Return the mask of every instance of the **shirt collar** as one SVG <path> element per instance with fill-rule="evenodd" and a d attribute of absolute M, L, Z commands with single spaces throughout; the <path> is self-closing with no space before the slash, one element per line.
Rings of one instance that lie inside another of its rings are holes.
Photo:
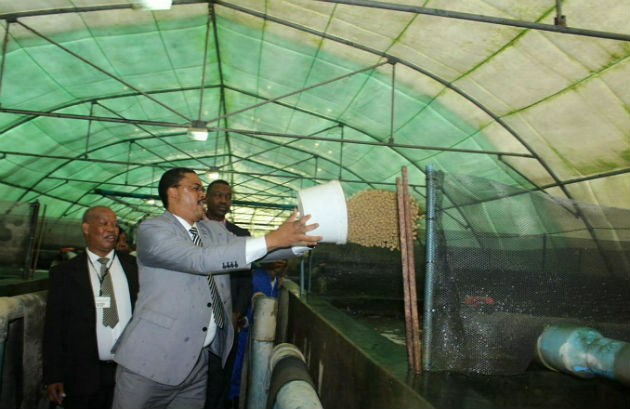
<path fill-rule="evenodd" d="M 90 249 L 86 247 L 86 253 L 92 262 L 96 265 L 96 264 L 101 256 L 98 255 L 89 250 Z M 105 257 L 109 259 L 110 261 L 115 255 L 115 251 L 113 248 Z"/>
<path fill-rule="evenodd" d="M 173 215 L 180 223 L 186 230 L 187 232 L 193 227 L 197 228 L 197 224 L 196 222 L 191 226 L 186 220 L 181 217 L 177 215 L 173 214 Z"/>

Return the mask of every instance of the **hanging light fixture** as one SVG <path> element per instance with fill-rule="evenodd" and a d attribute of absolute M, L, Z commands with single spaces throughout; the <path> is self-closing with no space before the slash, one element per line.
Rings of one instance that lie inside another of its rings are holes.
<path fill-rule="evenodd" d="M 206 172 L 206 176 L 208 180 L 214 180 L 219 179 L 219 170 L 217 167 L 213 166 Z"/>
<path fill-rule="evenodd" d="M 134 0 L 131 6 L 135 9 L 144 10 L 166 10 L 170 9 L 172 4 L 172 0 Z"/>
<path fill-rule="evenodd" d="M 191 122 L 191 126 L 187 130 L 188 135 L 191 139 L 199 141 L 206 141 L 208 137 L 208 131 L 206 126 L 206 122 L 197 120 Z"/>

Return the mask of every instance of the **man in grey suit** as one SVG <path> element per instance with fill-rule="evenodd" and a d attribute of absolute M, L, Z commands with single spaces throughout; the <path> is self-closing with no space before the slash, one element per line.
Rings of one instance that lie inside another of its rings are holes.
<path fill-rule="evenodd" d="M 113 409 L 165 408 L 203 408 L 206 395 L 207 365 L 210 353 L 220 356 L 224 365 L 234 338 L 233 328 L 229 321 L 232 307 L 228 272 L 248 268 L 251 261 L 284 258 L 295 255 L 290 246 L 314 246 L 322 237 L 305 234 L 318 227 L 317 223 L 306 225 L 309 215 L 297 220 L 295 211 L 280 227 L 264 236 L 255 238 L 238 237 L 231 234 L 218 222 L 203 221 L 205 194 L 201 180 L 194 171 L 184 168 L 176 168 L 163 173 L 158 190 L 166 211 L 161 215 L 144 221 L 137 230 L 137 254 L 140 288 L 133 317 L 115 348 L 115 359 L 118 365 Z"/>

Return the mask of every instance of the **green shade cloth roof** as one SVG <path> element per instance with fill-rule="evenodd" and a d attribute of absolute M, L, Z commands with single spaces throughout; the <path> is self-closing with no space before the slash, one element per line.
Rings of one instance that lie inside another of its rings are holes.
<path fill-rule="evenodd" d="M 630 6 L 626 0 L 567 0 L 560 3 L 571 34 L 554 27 L 555 0 L 344 2 L 257 0 L 175 3 L 168 11 L 133 10 L 131 4 L 105 0 L 0 0 L 0 34 L 3 45 L 0 92 L 0 170 L 2 201 L 39 201 L 46 205 L 48 217 L 78 218 L 89 205 L 110 205 L 129 224 L 162 211 L 160 204 L 150 204 L 142 197 L 157 195 L 157 183 L 164 169 L 180 166 L 195 168 L 207 183 L 206 171 L 215 167 L 234 187 L 235 199 L 252 204 L 295 205 L 295 190 L 340 178 L 347 197 L 366 188 L 394 189 L 402 165 L 408 168 L 412 194 L 423 202 L 426 165 L 449 172 L 479 176 L 515 187 L 543 190 L 556 196 L 615 207 L 630 208 Z M 237 204 L 230 218 L 246 227 L 267 228 L 287 217 L 287 209 Z M 186 128 L 201 119 L 210 131 L 206 142 L 189 139 Z M 490 19 L 538 24 L 533 28 L 485 22 Z M 456 16 L 481 16 L 480 21 L 431 15 L 432 9 Z M 97 189 L 139 195 L 135 197 L 103 195 Z"/>

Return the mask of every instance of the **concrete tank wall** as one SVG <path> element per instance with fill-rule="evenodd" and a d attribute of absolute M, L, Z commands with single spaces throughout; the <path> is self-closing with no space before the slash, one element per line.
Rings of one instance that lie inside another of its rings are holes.
<path fill-rule="evenodd" d="M 347 409 L 420 408 L 433 408 L 431 404 L 424 399 L 402 380 L 407 376 L 406 349 L 402 346 L 393 344 L 379 335 L 357 323 L 321 299 L 311 296 L 306 304 L 298 295 L 299 288 L 295 283 L 285 280 L 283 291 L 289 291 L 288 314 L 288 321 L 286 325 L 286 341 L 296 345 L 304 354 L 311 376 L 315 383 L 323 406 L 328 409 L 341 408 Z"/>

